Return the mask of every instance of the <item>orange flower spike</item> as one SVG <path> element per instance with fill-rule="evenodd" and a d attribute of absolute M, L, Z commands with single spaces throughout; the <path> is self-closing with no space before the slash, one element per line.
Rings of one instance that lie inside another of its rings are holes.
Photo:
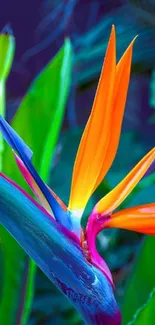
<path fill-rule="evenodd" d="M 115 29 L 113 25 L 112 29 L 106 54 L 94 102 L 91 114 L 88 121 L 86 126 L 80 143 L 75 162 L 73 171 L 71 191 L 68 209 L 72 211 L 82 213 L 91 195 L 102 166 L 102 163 L 105 156 L 108 144 L 107 139 L 109 139 L 110 131 L 112 108 L 114 89 L 116 70 L 116 54 L 115 33 Z"/>
<path fill-rule="evenodd" d="M 117 150 L 119 142 L 120 135 L 122 123 L 125 107 L 128 89 L 130 77 L 131 65 L 133 47 L 135 40 L 138 37 L 135 37 L 128 47 L 118 63 L 116 67 L 116 75 L 114 96 L 112 116 L 111 123 L 111 131 L 107 149 L 106 156 L 102 163 L 102 168 L 98 177 L 94 190 L 95 190 L 102 180 L 111 166 L 115 157 Z"/>
<path fill-rule="evenodd" d="M 132 53 L 133 46 L 136 36 L 130 44 L 122 57 L 116 67 L 115 76 L 115 81 L 113 85 L 113 93 L 111 93 L 111 97 L 109 109 L 109 115 L 107 109 L 108 122 L 106 118 L 102 122 L 102 117 L 104 117 L 104 113 L 102 109 L 103 105 L 102 101 L 104 92 L 106 95 L 105 100 L 107 96 L 104 84 L 105 73 L 104 71 L 108 55 L 112 54 L 109 49 L 112 42 L 112 36 L 115 30 L 113 26 L 108 49 L 106 55 L 104 64 L 91 115 L 87 123 L 79 148 L 74 167 L 70 200 L 69 209 L 76 211 L 80 216 L 90 196 L 100 183 L 110 167 L 115 157 L 119 141 L 122 122 L 126 100 L 130 76 Z M 113 132 L 113 124 L 115 127 L 115 132 Z M 92 138 L 97 142 L 93 143 Z M 107 132 L 106 134 L 105 128 Z"/>
<path fill-rule="evenodd" d="M 104 227 L 107 228 L 120 228 L 134 231 L 142 233 L 149 235 L 155 235 L 155 203 L 151 203 L 153 204 L 147 204 L 134 207 L 125 209 L 112 214 L 111 218 L 105 222 Z"/>
<path fill-rule="evenodd" d="M 119 184 L 111 191 L 104 197 L 99 201 L 94 209 L 98 215 L 104 216 L 105 215 L 111 215 L 114 210 L 120 205 L 131 192 L 137 184 L 145 174 L 155 159 L 155 148 L 154 148 L 146 154 L 143 158 Z"/>

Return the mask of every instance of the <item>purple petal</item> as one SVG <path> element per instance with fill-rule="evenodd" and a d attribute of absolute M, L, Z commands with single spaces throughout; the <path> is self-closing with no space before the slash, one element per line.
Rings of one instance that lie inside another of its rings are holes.
<path fill-rule="evenodd" d="M 0 131 L 2 132 L 3 136 L 8 144 L 9 144 L 11 148 L 22 153 L 30 160 L 32 157 L 33 153 L 31 150 L 24 142 L 20 137 L 12 128 L 2 117 L 1 115 L 0 118 Z"/>

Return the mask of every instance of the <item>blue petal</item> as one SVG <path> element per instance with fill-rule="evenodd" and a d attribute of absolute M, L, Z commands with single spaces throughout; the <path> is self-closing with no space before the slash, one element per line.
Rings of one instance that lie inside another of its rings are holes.
<path fill-rule="evenodd" d="M 68 214 L 64 211 L 55 198 L 48 189 L 46 185 L 39 176 L 31 162 L 31 160 L 33 153 L 31 150 L 24 142 L 20 137 L 4 119 L 0 116 L 0 130 L 8 144 L 16 151 L 27 168 L 41 190 L 49 204 L 54 214 L 55 219 L 66 226 L 66 227 L 70 229 L 71 227 L 71 222 Z"/>
<path fill-rule="evenodd" d="M 31 257 L 47 276 L 71 301 L 83 318 L 86 324 L 93 325 L 101 324 L 108 325 L 121 325 L 121 317 L 114 297 L 112 288 L 110 283 L 100 270 L 87 262 L 79 244 L 73 237 L 71 232 L 55 221 L 51 219 L 45 214 L 17 189 L 13 187 L 9 182 L 0 176 L 0 222 L 7 229 L 23 248 L 27 253 Z"/>
<path fill-rule="evenodd" d="M 0 115 L 0 131 L 2 132 L 3 136 L 8 144 L 15 150 L 19 152 L 24 153 L 25 156 L 30 160 L 32 157 L 33 153 L 31 150 L 24 142 L 20 137 L 12 128 Z"/>

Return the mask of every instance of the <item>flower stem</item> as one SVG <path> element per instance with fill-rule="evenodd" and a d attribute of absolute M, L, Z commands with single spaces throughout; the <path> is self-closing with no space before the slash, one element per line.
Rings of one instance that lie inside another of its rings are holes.
<path fill-rule="evenodd" d="M 1 80 L 0 83 L 0 115 L 3 117 L 5 117 L 5 82 Z M 2 157 L 4 148 L 3 141 L 2 133 L 0 133 L 0 170 L 2 170 Z"/>

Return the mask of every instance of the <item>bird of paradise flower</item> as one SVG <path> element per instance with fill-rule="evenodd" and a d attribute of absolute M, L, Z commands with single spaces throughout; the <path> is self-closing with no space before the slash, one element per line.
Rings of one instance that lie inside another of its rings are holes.
<path fill-rule="evenodd" d="M 22 236 L 18 236 L 17 232 L 3 220 L 5 226 L 36 261 L 36 262 L 63 293 L 67 295 L 80 313 L 87 324 L 103 324 L 108 325 L 121 324 L 121 317 L 113 293 L 114 286 L 111 273 L 107 265 L 96 249 L 96 238 L 98 233 L 106 228 L 116 227 L 153 235 L 155 234 L 155 203 L 142 205 L 115 212 L 115 210 L 131 192 L 137 184 L 143 177 L 155 160 L 155 148 L 148 152 L 141 160 L 119 184 L 96 204 L 88 219 L 85 231 L 81 226 L 81 219 L 83 212 L 90 197 L 102 180 L 111 166 L 117 151 L 127 94 L 130 75 L 132 54 L 134 39 L 128 47 L 118 63 L 116 65 L 116 43 L 115 29 L 113 25 L 96 94 L 92 110 L 81 139 L 74 165 L 69 203 L 67 207 L 60 199 L 40 178 L 31 162 L 32 152 L 23 141 L 1 116 L 0 123 L 0 129 L 4 137 L 13 150 L 18 167 L 35 195 L 40 200 L 41 206 L 22 189 L 5 175 L 0 173 L 1 184 L 17 192 L 37 214 L 38 218 L 43 223 L 48 220 L 48 226 L 57 238 L 57 249 L 55 255 L 45 257 L 45 247 L 34 253 L 28 242 L 24 241 Z M 4 200 L 2 190 L 0 190 L 0 197 L 2 201 L 0 211 L 4 212 Z M 64 273 L 53 263 L 54 259 L 58 258 Z M 37 236 L 38 247 L 40 239 L 46 247 L 46 241 Z M 54 244 L 51 240 L 49 245 L 53 250 Z M 31 232 L 28 238 L 36 235 Z M 21 229 L 24 238 L 25 229 Z"/>

